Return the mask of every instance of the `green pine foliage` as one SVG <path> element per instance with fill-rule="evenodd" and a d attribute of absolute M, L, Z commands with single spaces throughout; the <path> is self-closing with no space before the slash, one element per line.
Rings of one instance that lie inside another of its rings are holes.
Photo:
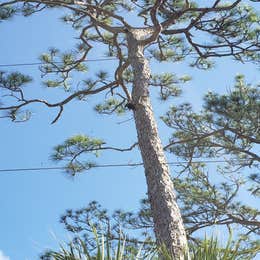
<path fill-rule="evenodd" d="M 99 151 L 104 143 L 102 140 L 94 138 L 84 135 L 76 135 L 72 137 L 67 139 L 63 144 L 59 145 L 54 148 L 54 152 L 51 158 L 55 161 L 67 161 L 66 172 L 73 176 L 77 173 L 87 170 L 96 165 L 95 163 L 90 161 L 79 160 L 83 154 L 93 154 L 96 158 L 99 154 Z"/>
<path fill-rule="evenodd" d="M 224 153 L 229 154 L 231 158 L 239 159 L 243 159 L 243 165 L 251 165 L 259 161 L 259 157 L 254 151 L 254 147 L 258 142 L 259 138 L 258 123 L 260 107 L 260 93 L 258 87 L 245 83 L 243 75 L 236 76 L 234 89 L 230 91 L 227 95 L 220 95 L 211 91 L 204 97 L 204 109 L 199 113 L 193 112 L 191 105 L 186 103 L 179 106 L 172 106 L 170 110 L 162 118 L 166 125 L 175 130 L 170 140 L 173 145 L 169 145 L 167 149 L 177 155 L 186 159 L 192 159 L 192 157 L 203 158 L 215 158 L 219 157 Z"/>

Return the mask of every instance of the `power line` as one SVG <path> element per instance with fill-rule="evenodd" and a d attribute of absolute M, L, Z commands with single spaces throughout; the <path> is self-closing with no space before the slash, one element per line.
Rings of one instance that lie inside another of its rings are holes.
<path fill-rule="evenodd" d="M 0 172 L 12 172 L 31 171 L 38 171 L 57 170 L 64 170 L 67 168 L 64 166 L 60 167 L 40 167 L 16 168 L 12 168 L 0 169 Z M 134 167 L 141 166 L 144 164 L 140 162 L 138 163 L 132 163 L 112 164 L 104 164 L 94 165 L 90 167 L 92 168 L 102 168 L 129 167 Z M 225 160 L 202 160 L 198 161 L 194 161 L 191 163 L 221 163 L 228 162 Z M 181 165 L 185 163 L 190 163 L 187 161 L 177 161 L 173 162 L 170 162 L 165 164 L 172 165 Z M 245 159 L 236 159 L 234 160 L 231 161 L 241 162 L 247 160 Z"/>
<path fill-rule="evenodd" d="M 24 63 L 3 64 L 0 64 L 0 67 L 14 67 L 31 66 L 43 65 L 46 63 L 40 62 L 26 62 Z M 112 58 L 105 58 L 87 59 L 80 62 L 83 62 L 85 63 L 90 62 L 107 61 L 118 60 L 118 58 L 114 57 L 110 57 Z M 220 54 L 225 54 L 228 52 L 224 51 L 219 51 Z M 61 64 L 64 62 L 53 62 L 53 64 Z M 195 52 L 191 52 L 188 54 L 198 54 Z"/>
<path fill-rule="evenodd" d="M 31 66 L 42 65 L 46 63 L 38 62 L 32 62 L 30 63 L 22 63 L 6 64 L 0 64 L 0 67 L 16 67 L 20 66 L 18 67 L 25 66 Z M 96 59 L 88 59 L 81 62 L 87 63 L 85 62 L 91 62 L 106 61 L 117 60 L 117 58 L 100 58 Z M 52 62 L 55 64 L 61 64 L 64 62 Z"/>

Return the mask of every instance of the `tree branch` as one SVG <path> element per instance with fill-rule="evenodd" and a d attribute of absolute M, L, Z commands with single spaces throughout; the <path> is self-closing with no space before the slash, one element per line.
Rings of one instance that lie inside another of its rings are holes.
<path fill-rule="evenodd" d="M 49 103 L 48 101 L 39 99 L 32 99 L 28 100 L 24 99 L 24 98 L 20 100 L 21 104 L 5 107 L 0 107 L 0 111 L 7 110 L 13 110 L 17 111 L 21 108 L 30 104 L 35 103 L 41 103 L 47 106 L 52 108 L 55 107 L 59 107 L 60 109 L 58 114 L 52 122 L 53 123 L 54 123 L 58 120 L 61 115 L 61 114 L 63 111 L 63 106 L 71 101 L 76 98 L 83 95 L 91 95 L 99 93 L 109 88 L 111 88 L 114 86 L 118 86 L 118 82 L 116 81 L 114 81 L 102 87 L 92 90 L 84 90 L 78 91 L 69 96 L 63 100 L 59 102 L 55 103 Z"/>
<path fill-rule="evenodd" d="M 196 19 L 199 17 L 200 20 L 204 15 L 212 12 L 216 12 L 227 11 L 232 9 L 238 5 L 241 1 L 242 0 L 238 0 L 233 3 L 233 4 L 226 6 L 220 7 L 216 7 L 219 1 L 216 1 L 213 5 L 212 7 L 196 8 L 187 8 L 182 11 L 179 12 L 167 20 L 161 23 L 161 25 L 163 29 L 162 33 L 166 35 L 179 33 L 182 32 L 186 32 L 192 28 L 195 24 L 193 21 L 187 27 L 182 29 L 172 30 L 166 30 L 167 28 L 175 23 L 175 21 L 185 14 L 189 12 L 197 12 L 201 13 L 199 15 Z"/>
<path fill-rule="evenodd" d="M 122 27 L 116 27 L 107 25 L 107 24 L 100 21 L 97 18 L 93 13 L 94 9 L 97 12 L 101 12 L 120 21 L 124 24 L 124 26 L 129 26 L 124 20 L 121 16 L 116 15 L 104 9 L 94 5 L 91 5 L 81 1 L 74 1 L 71 3 L 65 3 L 64 1 L 54 0 L 27 0 L 25 1 L 21 0 L 17 0 L 15 1 L 11 1 L 0 4 L 0 6 L 5 6 L 16 3 L 24 3 L 22 2 L 31 3 L 35 3 L 48 5 L 52 6 L 56 6 L 55 5 L 64 7 L 77 13 L 81 13 L 86 15 L 90 18 L 92 22 L 104 29 L 110 32 L 115 33 L 124 32 L 125 27 L 121 26 Z M 87 7 L 85 8 L 79 8 L 75 7 L 78 5 L 79 6 Z"/>
<path fill-rule="evenodd" d="M 227 128 L 223 128 L 216 130 L 209 133 L 201 134 L 200 136 L 196 137 L 188 138 L 172 142 L 171 142 L 163 148 L 165 149 L 163 150 L 166 150 L 172 146 L 172 145 L 184 143 L 188 143 L 192 141 L 197 141 L 199 142 L 201 140 L 209 137 L 219 133 L 223 133 L 226 129 Z"/>

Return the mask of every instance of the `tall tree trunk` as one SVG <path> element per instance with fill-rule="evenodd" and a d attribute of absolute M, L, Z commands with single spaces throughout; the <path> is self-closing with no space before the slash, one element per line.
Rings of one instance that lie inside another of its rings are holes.
<path fill-rule="evenodd" d="M 146 178 L 148 189 L 148 197 L 150 202 L 156 238 L 159 245 L 165 245 L 173 259 L 184 259 L 184 252 L 187 248 L 187 241 L 184 227 L 179 208 L 176 202 L 176 197 L 174 193 L 174 189 L 166 159 L 158 132 L 157 126 L 151 104 L 149 94 L 149 90 L 150 70 L 148 61 L 144 56 L 144 47 L 138 40 L 138 32 L 128 33 L 128 40 L 129 60 L 133 70 L 134 76 L 134 81 L 132 93 L 132 100 L 134 107 L 134 115 L 138 138 L 139 145 L 144 165 Z"/>

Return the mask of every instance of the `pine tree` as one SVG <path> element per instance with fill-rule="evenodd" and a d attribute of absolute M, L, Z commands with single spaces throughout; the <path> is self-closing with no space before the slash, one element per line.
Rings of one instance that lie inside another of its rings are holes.
<path fill-rule="evenodd" d="M 49 87 L 63 87 L 67 92 L 71 87 L 68 80 L 74 71 L 83 72 L 87 70 L 83 61 L 87 58 L 91 50 L 103 45 L 107 47 L 108 55 L 118 58 L 118 65 L 114 72 L 114 76 L 112 80 L 103 72 L 98 73 L 96 79 L 84 81 L 85 86 L 80 90 L 76 90 L 61 102 L 53 103 L 39 99 L 26 99 L 22 88 L 25 83 L 29 83 L 30 78 L 18 73 L 9 74 L 1 73 L 1 87 L 5 93 L 10 94 L 14 99 L 15 103 L 0 106 L 2 111 L 8 111 L 8 115 L 13 121 L 27 119 L 29 114 L 19 114 L 23 108 L 32 103 L 42 103 L 49 107 L 58 107 L 59 111 L 53 123 L 57 121 L 62 114 L 64 106 L 76 98 L 82 98 L 106 91 L 118 94 L 119 99 L 113 99 L 97 107 L 98 112 L 119 112 L 128 108 L 133 112 L 137 132 L 138 142 L 143 161 L 156 238 L 158 244 L 164 244 L 170 253 L 173 259 L 182 259 L 187 246 L 186 234 L 181 216 L 163 149 L 159 136 L 150 100 L 149 86 L 156 85 L 161 87 L 163 98 L 176 94 L 176 90 L 172 85 L 170 80 L 164 81 L 165 77 L 151 74 L 148 58 L 153 59 L 172 62 L 181 60 L 193 52 L 197 53 L 197 58 L 192 65 L 206 70 L 213 65 L 208 58 L 230 56 L 239 61 L 259 62 L 259 17 L 252 6 L 243 4 L 241 0 L 237 0 L 230 3 L 220 0 L 216 0 L 201 6 L 200 1 L 190 1 L 186 0 L 170 1 L 161 0 L 151 1 L 111 1 L 107 0 L 99 1 L 48 0 L 34 1 L 29 0 L 23 1 L 15 0 L 13 1 L 1 1 L 0 8 L 0 17 L 4 20 L 20 13 L 26 16 L 51 8 L 61 8 L 67 10 L 68 14 L 62 19 L 78 31 L 80 41 L 76 50 L 66 53 L 61 53 L 56 49 L 51 49 L 49 53 L 42 55 L 41 59 L 44 64 L 41 68 L 42 74 L 54 74 L 58 75 L 55 79 L 51 78 L 44 83 Z M 77 136 L 68 140 L 62 145 L 56 147 L 55 160 L 70 159 L 67 170 L 73 173 L 91 168 L 91 163 L 84 163 L 77 160 L 79 154 L 108 149 L 101 140 L 82 136 Z M 132 26 L 133 18 L 141 22 L 138 27 Z M 132 11 L 130 17 L 125 18 L 122 13 Z M 136 146 L 132 145 L 128 150 Z"/>
<path fill-rule="evenodd" d="M 178 178 L 173 178 L 174 185 L 177 195 L 177 202 L 180 207 L 189 242 L 189 244 L 200 244 L 202 234 L 214 228 L 226 234 L 231 233 L 231 242 L 235 245 L 242 259 L 252 259 L 254 254 L 259 251 L 260 246 L 258 236 L 260 231 L 259 210 L 250 203 L 254 197 L 260 198 L 259 176 L 256 172 L 259 166 L 259 157 L 256 152 L 259 144 L 259 115 L 260 107 L 259 98 L 260 92 L 258 87 L 246 83 L 243 75 L 238 75 L 235 80 L 235 86 L 228 94 L 220 95 L 214 92 L 208 92 L 204 97 L 203 111 L 195 113 L 190 104 L 185 103 L 178 106 L 172 106 L 162 119 L 173 131 L 169 143 L 165 148 L 170 154 L 178 156 L 183 162 L 175 174 Z M 60 221 L 67 231 L 71 232 L 75 238 L 81 237 L 84 241 L 88 248 L 92 249 L 91 243 L 92 239 L 91 224 L 95 225 L 99 234 L 107 235 L 109 229 L 109 239 L 116 244 L 121 233 L 125 235 L 127 251 L 136 253 L 142 244 L 143 254 L 151 251 L 154 245 L 153 222 L 149 202 L 146 198 L 141 201 L 141 208 L 136 212 L 130 212 L 118 210 L 111 214 L 98 203 L 94 201 L 85 207 L 77 210 L 68 210 L 61 216 Z M 217 163 L 217 167 L 209 167 L 212 160 Z M 247 200 L 241 201 L 241 193 L 246 196 Z M 136 229 L 137 233 L 129 232 Z M 117 232 L 120 225 L 120 233 Z"/>

